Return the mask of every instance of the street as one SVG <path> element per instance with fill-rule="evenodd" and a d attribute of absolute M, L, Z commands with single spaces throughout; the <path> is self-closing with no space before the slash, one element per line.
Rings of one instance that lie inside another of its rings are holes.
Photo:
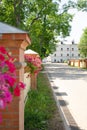
<path fill-rule="evenodd" d="M 52 86 L 52 88 L 55 98 L 58 103 L 58 104 L 60 107 L 61 115 L 65 121 L 65 124 L 66 130 L 87 130 L 87 70 L 71 67 L 64 63 L 47 63 L 45 64 L 44 64 L 46 72 L 47 72 L 50 82 Z"/>

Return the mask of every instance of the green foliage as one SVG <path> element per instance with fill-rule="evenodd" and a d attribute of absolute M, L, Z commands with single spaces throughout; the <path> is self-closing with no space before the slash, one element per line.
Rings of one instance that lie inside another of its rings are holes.
<path fill-rule="evenodd" d="M 2 0 L 0 4 L 0 21 L 4 22 L 17 27 L 22 28 L 23 28 L 24 24 L 24 20 L 23 22 L 24 18 L 24 9 L 23 11 L 24 7 L 23 0 Z"/>
<path fill-rule="evenodd" d="M 46 75 L 42 73 L 39 73 L 38 82 L 37 80 L 38 84 L 37 82 L 38 86 L 38 90 L 31 90 L 28 95 L 28 99 L 26 103 L 25 110 L 25 130 L 35 130 L 33 129 L 38 130 L 47 130 L 47 123 L 48 121 L 52 116 L 56 108 L 56 105 L 52 95 L 52 92 L 49 86 L 49 83 Z"/>
<path fill-rule="evenodd" d="M 87 0 L 78 0 L 77 3 L 77 7 L 78 9 L 83 11 L 87 11 Z"/>
<path fill-rule="evenodd" d="M 31 39 L 32 39 L 32 43 L 30 48 L 39 53 L 42 59 L 43 58 L 47 56 L 54 51 L 55 51 L 57 41 L 55 37 L 61 35 L 64 37 L 68 35 L 69 35 L 70 29 L 70 23 L 68 23 L 72 20 L 72 16 L 65 11 L 65 6 L 63 11 L 61 12 L 60 12 L 59 3 L 53 3 L 52 0 L 47 0 L 41 1 L 37 0 L 33 2 L 29 2 L 32 4 L 28 4 L 28 10 L 29 8 L 27 15 L 30 15 L 26 17 L 29 19 L 26 19 L 26 24 L 29 30 Z M 30 11 L 31 9 L 32 11 L 32 12 Z M 58 13 L 59 11 L 60 13 Z"/>
<path fill-rule="evenodd" d="M 80 51 L 79 49 L 81 56 L 81 57 L 85 57 L 83 58 L 87 57 L 87 28 L 85 28 L 83 33 L 80 39 L 79 46 Z"/>

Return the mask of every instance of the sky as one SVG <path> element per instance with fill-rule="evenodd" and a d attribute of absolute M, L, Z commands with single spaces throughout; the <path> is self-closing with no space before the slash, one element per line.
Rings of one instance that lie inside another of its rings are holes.
<path fill-rule="evenodd" d="M 72 28 L 71 30 L 70 37 L 66 38 L 70 41 L 74 40 L 77 44 L 78 43 L 83 32 L 83 31 L 87 26 L 87 12 L 77 11 L 75 11 L 75 15 L 71 24 Z"/>
<path fill-rule="evenodd" d="M 83 32 L 83 29 L 87 27 L 87 12 L 78 11 L 75 9 L 71 9 L 69 13 L 74 14 L 75 14 L 73 18 L 73 20 L 71 24 L 72 27 L 71 30 L 70 36 L 66 38 L 70 43 L 73 39 L 75 42 L 75 43 L 79 43 L 80 38 Z M 67 0 L 61 0 L 61 5 L 69 1 Z M 77 2 L 77 0 L 73 0 L 71 1 Z"/>

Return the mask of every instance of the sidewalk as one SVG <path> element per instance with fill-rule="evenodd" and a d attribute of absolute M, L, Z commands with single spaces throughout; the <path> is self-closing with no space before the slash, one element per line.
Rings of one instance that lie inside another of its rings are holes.
<path fill-rule="evenodd" d="M 86 78 L 87 74 L 87 70 L 86 72 L 84 71 L 80 72 L 79 70 L 75 72 L 75 69 L 72 73 L 72 70 L 67 70 L 66 72 L 60 71 L 59 71 L 58 70 L 60 67 L 56 70 L 56 72 L 50 73 L 49 69 L 46 68 L 47 70 L 48 75 L 52 88 L 55 98 L 58 104 L 58 107 L 60 107 L 60 111 L 65 123 L 66 130 L 87 130 L 87 80 Z M 57 75 L 57 72 L 58 71 L 59 72 Z M 55 76 L 52 75 L 56 74 L 55 75 Z M 73 73 L 74 71 L 74 75 Z M 71 76 L 70 74 L 71 72 Z"/>

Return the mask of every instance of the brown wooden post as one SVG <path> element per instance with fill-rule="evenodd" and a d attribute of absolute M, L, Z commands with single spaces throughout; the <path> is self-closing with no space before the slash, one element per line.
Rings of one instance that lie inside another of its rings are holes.
<path fill-rule="evenodd" d="M 78 67 L 80 67 L 80 60 L 78 60 Z"/>
<path fill-rule="evenodd" d="M 21 63 L 21 65 L 17 71 L 17 81 L 22 81 L 23 83 L 24 79 L 24 65 L 23 67 L 24 59 L 24 51 L 26 48 L 26 47 L 30 42 L 30 40 L 26 32 L 23 31 L 16 28 L 14 28 L 6 24 L 0 23 L 0 46 L 4 46 L 4 47 L 9 49 L 9 52 L 12 52 L 12 56 L 15 57 L 16 57 L 17 62 L 20 63 Z M 3 114 L 2 112 L 3 121 L 0 125 L 0 130 L 24 130 L 24 94 L 22 90 L 21 93 L 20 97 L 14 97 L 12 103 L 8 105 L 8 107 L 4 110 L 2 110 Z"/>
<path fill-rule="evenodd" d="M 37 89 L 37 75 L 35 74 L 31 74 L 31 89 L 33 90 Z"/>
<path fill-rule="evenodd" d="M 87 69 L 87 59 L 85 60 L 86 66 Z"/>

